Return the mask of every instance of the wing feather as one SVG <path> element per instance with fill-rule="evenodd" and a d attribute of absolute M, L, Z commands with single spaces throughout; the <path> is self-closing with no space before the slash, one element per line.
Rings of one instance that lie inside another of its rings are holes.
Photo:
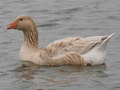
<path fill-rule="evenodd" d="M 92 37 L 88 37 L 86 38 L 78 37 L 72 37 L 58 40 L 51 43 L 47 46 L 41 50 L 40 55 L 40 56 L 42 60 L 46 60 L 52 58 L 58 57 L 62 55 L 66 55 L 64 54 L 71 52 L 75 52 L 79 54 L 85 54 L 87 52 L 93 47 L 97 44 L 101 42 L 103 41 L 101 40 L 103 40 L 108 36 L 96 36 Z"/>
<path fill-rule="evenodd" d="M 66 65 L 84 65 L 84 60 L 81 56 L 80 54 L 74 52 L 70 52 L 68 53 L 64 54 L 66 55 L 61 55 L 61 56 L 49 59 L 45 61 L 44 61 L 43 65 L 51 66 L 55 66 Z"/>

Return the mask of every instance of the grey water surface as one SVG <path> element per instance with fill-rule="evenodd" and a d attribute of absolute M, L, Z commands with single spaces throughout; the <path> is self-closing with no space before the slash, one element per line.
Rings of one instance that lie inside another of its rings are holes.
<path fill-rule="evenodd" d="M 0 90 L 89 90 L 120 90 L 120 33 L 120 0 L 0 0 Z M 38 28 L 39 34 L 39 47 L 42 48 L 47 45 L 51 42 L 58 39 L 68 37 L 79 37 L 77 36 L 84 37 L 102 35 L 108 35 L 113 33 L 117 33 L 111 39 L 108 44 L 106 49 L 107 55 L 105 65 L 94 66 L 90 67 L 76 66 L 72 66 L 50 67 L 42 67 L 38 69 L 34 70 L 25 70 L 21 67 L 21 63 L 19 60 L 19 54 L 20 48 L 23 42 L 23 34 L 21 31 L 13 30 L 7 30 L 6 28 L 9 24 L 13 22 L 15 18 L 20 15 L 28 15 L 32 17 Z"/>

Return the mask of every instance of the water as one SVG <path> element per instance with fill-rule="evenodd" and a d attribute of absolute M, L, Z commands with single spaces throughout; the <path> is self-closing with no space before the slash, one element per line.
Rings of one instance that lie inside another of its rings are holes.
<path fill-rule="evenodd" d="M 120 48 L 120 0 L 1 0 L 0 3 L 0 90 L 89 90 L 120 90 L 120 62 L 119 58 Z M 23 70 L 21 66 L 21 62 L 19 60 L 19 54 L 20 48 L 23 42 L 23 34 L 21 31 L 13 30 L 6 30 L 6 28 L 10 23 L 14 21 L 15 17 L 20 15 L 30 15 L 34 20 L 38 28 L 39 32 L 39 38 L 40 44 L 38 45 L 42 48 L 51 42 L 57 39 L 68 37 L 75 37 L 79 36 L 84 37 L 100 35 L 106 35 L 111 34 L 115 32 L 116 34 L 111 39 L 107 47 L 107 56 L 105 65 L 94 66 L 90 67 L 74 66 L 49 67 L 42 67 L 38 69 L 34 70 Z"/>

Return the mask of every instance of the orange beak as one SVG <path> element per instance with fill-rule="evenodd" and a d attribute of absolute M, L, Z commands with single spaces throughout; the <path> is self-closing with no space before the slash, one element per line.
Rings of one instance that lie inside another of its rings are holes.
<path fill-rule="evenodd" d="M 10 24 L 7 28 L 8 29 L 16 29 L 17 25 L 16 26 L 16 21 L 14 21 L 14 22 Z"/>

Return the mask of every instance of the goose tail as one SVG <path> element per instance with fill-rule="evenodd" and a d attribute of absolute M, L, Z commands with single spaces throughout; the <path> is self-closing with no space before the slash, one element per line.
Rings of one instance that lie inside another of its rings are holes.
<path fill-rule="evenodd" d="M 110 39 L 115 33 L 114 33 L 110 35 L 103 41 L 102 41 L 100 45 L 98 45 L 97 50 L 100 51 L 105 51 L 107 44 Z"/>
<path fill-rule="evenodd" d="M 105 52 L 106 46 L 111 37 L 115 34 L 113 32 L 113 34 L 106 36 L 102 38 L 104 40 L 100 40 L 102 41 L 95 46 L 87 53 L 83 55 L 82 55 L 85 61 L 85 63 L 87 66 L 92 65 L 99 65 L 104 63 L 105 62 L 106 54 Z"/>

